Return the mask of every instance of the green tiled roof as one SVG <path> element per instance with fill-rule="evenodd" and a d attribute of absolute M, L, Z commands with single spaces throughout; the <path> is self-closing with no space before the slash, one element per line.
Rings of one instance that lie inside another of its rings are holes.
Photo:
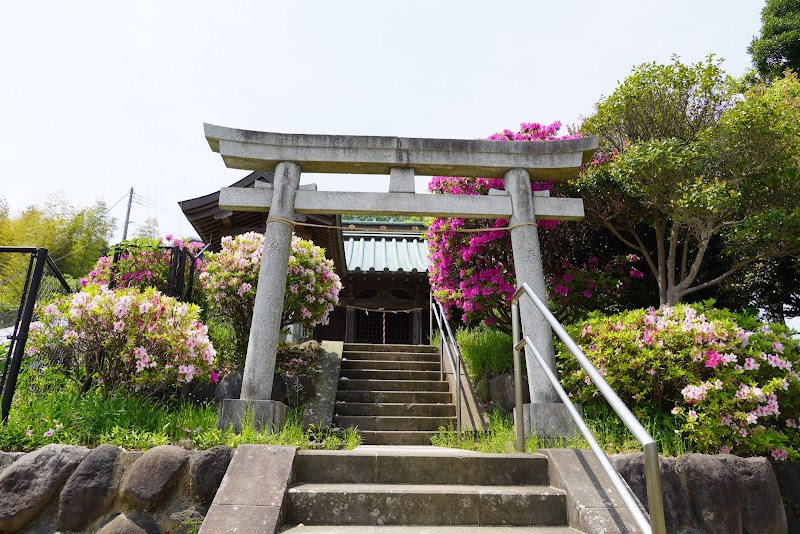
<path fill-rule="evenodd" d="M 423 240 L 392 237 L 350 237 L 345 239 L 344 245 L 347 268 L 349 272 L 426 272 L 428 268 L 427 251 L 427 243 Z"/>

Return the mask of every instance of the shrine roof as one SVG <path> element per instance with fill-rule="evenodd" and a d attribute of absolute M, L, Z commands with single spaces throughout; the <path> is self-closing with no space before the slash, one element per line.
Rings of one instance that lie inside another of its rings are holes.
<path fill-rule="evenodd" d="M 344 235 L 344 249 L 348 272 L 421 273 L 426 273 L 428 268 L 427 252 L 427 243 L 417 234 L 382 236 L 368 235 Z"/>

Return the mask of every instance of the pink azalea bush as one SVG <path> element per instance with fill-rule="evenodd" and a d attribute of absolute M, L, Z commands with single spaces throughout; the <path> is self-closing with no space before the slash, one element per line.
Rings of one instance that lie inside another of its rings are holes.
<path fill-rule="evenodd" d="M 236 333 L 238 357 L 243 358 L 246 351 L 263 249 L 264 238 L 263 234 L 251 232 L 233 238 L 229 236 L 222 239 L 222 251 L 208 256 L 204 271 L 200 276 L 200 282 L 205 291 L 209 309 L 218 315 L 230 318 Z M 325 257 L 323 249 L 295 236 L 292 241 L 282 318 L 282 326 L 299 323 L 308 328 L 327 323 L 329 314 L 338 302 L 341 282 L 333 267 L 333 262 Z"/>
<path fill-rule="evenodd" d="M 510 235 L 508 231 L 492 229 L 508 227 L 508 219 L 486 220 L 471 220 L 460 218 L 437 218 L 431 224 L 427 235 L 429 255 L 429 276 L 433 292 L 448 312 L 453 306 L 463 311 L 462 319 L 467 325 L 482 322 L 510 333 L 510 303 L 516 284 Z M 564 312 L 582 298 L 581 306 L 585 308 L 590 299 L 599 305 L 612 294 L 618 293 L 629 280 L 644 273 L 629 267 L 636 257 L 626 256 L 613 261 L 610 269 L 598 264 L 597 257 L 578 266 L 564 260 L 562 272 L 550 279 L 550 297 L 558 310 Z M 428 188 L 433 193 L 473 195 L 487 195 L 490 189 L 504 190 L 504 178 L 433 177 Z M 536 123 L 522 123 L 519 131 L 504 130 L 491 136 L 487 140 L 534 142 L 578 138 L 579 134 L 557 136 L 561 123 L 555 122 L 548 125 Z M 532 191 L 550 190 L 553 183 L 531 181 Z M 538 221 L 539 231 L 554 228 L 558 221 Z M 485 229 L 486 231 L 470 233 L 457 232 L 466 229 Z"/>
<path fill-rule="evenodd" d="M 167 235 L 163 238 L 142 238 L 121 242 L 112 249 L 112 255 L 100 257 L 92 270 L 80 282 L 81 286 L 85 287 L 90 284 L 104 285 L 108 286 L 113 279 L 115 288 L 138 288 L 143 290 L 149 287 L 155 287 L 164 292 L 167 288 L 170 268 L 171 250 L 164 247 L 173 247 L 180 250 L 188 249 L 190 253 L 195 253 L 204 246 L 200 242 L 189 242 L 171 235 Z M 119 252 L 119 258 L 117 264 L 113 266 L 113 256 L 114 252 Z M 202 267 L 201 259 L 196 259 L 197 266 Z"/>
<path fill-rule="evenodd" d="M 755 319 L 706 306 L 679 304 L 658 309 L 638 310 L 611 316 L 595 315 L 587 321 L 575 324 L 567 330 L 611 386 L 629 406 L 642 416 L 657 411 L 670 413 L 677 419 L 683 435 L 691 441 L 696 452 L 748 455 L 769 455 L 776 460 L 800 458 L 800 435 L 797 430 L 798 412 L 800 408 L 800 355 L 797 342 L 790 337 L 786 328 L 780 325 L 759 323 Z M 558 355 L 562 374 L 562 383 L 577 402 L 589 403 L 601 401 L 598 391 L 563 346 Z"/>
<path fill-rule="evenodd" d="M 215 378 L 212 369 L 216 352 L 208 338 L 206 328 L 199 320 L 198 306 L 182 303 L 151 288 L 143 292 L 136 289 L 111 290 L 102 285 L 89 284 L 81 292 L 60 297 L 38 308 L 39 321 L 32 324 L 26 351 L 30 356 L 43 360 L 83 384 L 86 391 L 95 383 L 107 391 L 120 388 L 153 393 L 159 393 L 184 383 Z"/>

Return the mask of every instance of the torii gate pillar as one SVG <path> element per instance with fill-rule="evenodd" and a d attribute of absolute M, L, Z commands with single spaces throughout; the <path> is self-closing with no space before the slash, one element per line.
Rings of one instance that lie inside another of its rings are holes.
<path fill-rule="evenodd" d="M 253 426 L 258 430 L 266 427 L 279 430 L 285 421 L 286 407 L 282 402 L 270 400 L 276 361 L 276 355 L 280 333 L 283 305 L 293 230 L 291 224 L 295 216 L 294 203 L 301 176 L 300 166 L 291 162 L 281 162 L 276 167 L 272 193 L 271 206 L 265 232 L 265 239 L 246 357 L 240 399 L 224 399 L 219 411 L 218 428 L 225 430 L 232 424 L 235 432 L 242 432 L 242 423 L 246 416 L 252 418 Z"/>
<path fill-rule="evenodd" d="M 509 221 L 517 287 L 526 282 L 543 302 L 547 302 L 547 297 L 536 217 L 534 199 L 528 171 L 524 169 L 512 169 L 504 174 L 505 189 L 511 197 L 512 215 Z M 574 422 L 539 364 L 530 350 L 525 346 L 526 363 L 531 399 L 531 403 L 523 405 L 523 418 L 526 436 L 534 435 L 547 439 L 569 436 L 579 432 Z M 520 301 L 522 327 L 524 334 L 530 337 L 552 371 L 557 370 L 551 329 L 541 313 L 529 298 L 524 298 Z"/>

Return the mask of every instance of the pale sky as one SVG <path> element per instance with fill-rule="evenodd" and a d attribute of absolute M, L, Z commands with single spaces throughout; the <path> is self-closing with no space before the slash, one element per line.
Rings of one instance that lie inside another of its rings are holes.
<path fill-rule="evenodd" d="M 505 2 L 445 1 L 257 1 L 219 2 L 188 1 L 104 2 L 69 1 L 5 2 L 0 11 L 0 193 L 15 212 L 62 189 L 71 203 L 85 206 L 100 198 L 113 205 L 133 187 L 137 195 L 130 233 L 148 217 L 157 216 L 161 234 L 191 235 L 193 230 L 180 213 L 176 202 L 216 191 L 247 174 L 227 168 L 204 140 L 202 123 L 275 132 L 378 135 L 478 139 L 525 122 L 577 123 L 639 63 L 668 62 L 673 54 L 693 63 L 712 53 L 724 58 L 728 73 L 739 76 L 751 65 L 746 46 L 759 31 L 763 1 L 729 0 Z M 387 177 L 306 177 L 302 183 L 317 182 L 322 190 L 388 190 Z M 111 212 L 121 228 L 126 203 L 123 199 Z M 418 190 L 426 188 L 427 178 L 418 178 Z"/>

